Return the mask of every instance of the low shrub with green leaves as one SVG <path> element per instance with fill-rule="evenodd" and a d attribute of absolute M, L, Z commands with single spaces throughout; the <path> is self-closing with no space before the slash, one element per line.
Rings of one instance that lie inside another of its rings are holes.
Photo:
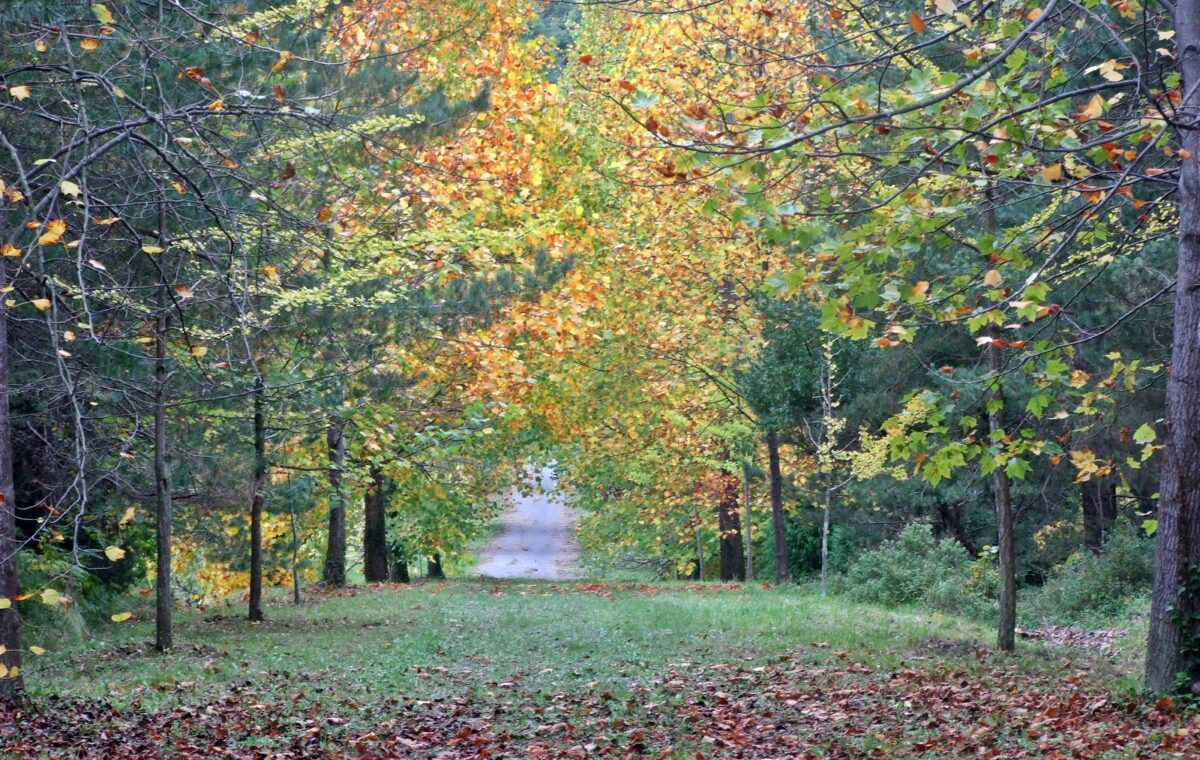
<path fill-rule="evenodd" d="M 853 599 L 891 606 L 918 605 L 944 612 L 972 617 L 985 617 L 994 613 L 994 604 L 972 590 L 972 559 L 963 546 L 952 539 L 937 539 L 929 525 L 918 524 L 906 527 L 896 538 L 860 555 L 850 567 L 843 580 L 844 591 Z"/>
<path fill-rule="evenodd" d="M 1121 522 L 1114 529 L 1099 553 L 1080 548 L 1050 574 L 1041 589 L 1029 595 L 1027 603 L 1023 605 L 1022 617 L 1030 623 L 1049 622 L 1055 623 L 1101 625 L 1114 619 L 1127 617 L 1131 611 L 1141 608 L 1153 585 L 1154 543 L 1138 527 L 1128 522 Z"/>

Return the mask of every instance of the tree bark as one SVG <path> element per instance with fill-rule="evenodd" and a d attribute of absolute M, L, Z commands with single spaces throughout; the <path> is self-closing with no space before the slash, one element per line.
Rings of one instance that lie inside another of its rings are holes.
<path fill-rule="evenodd" d="M 411 576 L 407 557 L 397 549 L 393 554 L 393 560 L 391 565 L 390 580 L 395 583 L 411 583 Z"/>
<path fill-rule="evenodd" d="M 440 553 L 434 553 L 428 562 L 427 577 L 431 579 L 445 579 L 445 573 L 442 565 Z"/>
<path fill-rule="evenodd" d="M 960 543 L 972 557 L 977 557 L 979 553 L 978 547 L 971 538 L 962 521 L 962 504 L 957 502 L 951 503 L 939 502 L 937 506 L 938 515 L 941 520 L 944 534 L 950 536 Z"/>
<path fill-rule="evenodd" d="M 329 477 L 330 481 L 330 500 L 327 549 L 323 572 L 323 584 L 328 587 L 343 587 L 346 582 L 345 572 L 346 556 L 346 519 L 344 496 L 342 488 L 346 447 L 343 432 L 343 421 L 338 415 L 330 416 L 327 432 L 327 444 L 330 463 Z"/>
<path fill-rule="evenodd" d="M 778 431 L 772 431 L 767 434 L 767 443 L 769 462 L 770 500 L 771 500 L 774 543 L 775 566 L 777 583 L 787 583 L 790 579 L 790 569 L 786 531 L 786 519 L 783 502 L 783 482 L 780 463 L 780 444 Z"/>
<path fill-rule="evenodd" d="M 1156 536 L 1156 564 L 1146 664 L 1146 687 L 1162 693 L 1172 689 L 1181 675 L 1187 684 L 1195 684 L 1200 673 L 1200 478 L 1200 131 L 1192 127 L 1180 130 L 1183 147 L 1195 156 L 1179 162 L 1178 210 L 1180 222 L 1178 260 L 1175 289 L 1173 345 L 1167 386 L 1165 446 L 1161 477 Z M 1200 117 L 1200 0 L 1179 0 L 1175 6 L 1176 48 L 1182 74 L 1181 91 L 1185 98 L 1176 111 L 1177 118 L 1190 125 Z"/>
<path fill-rule="evenodd" d="M 166 431 L 166 398 L 167 394 L 166 345 L 168 322 L 168 300 L 165 283 L 161 283 L 158 294 L 155 330 L 155 350 L 154 443 L 153 464 L 156 500 L 156 627 L 155 649 L 164 653 L 173 647 L 172 618 L 173 601 L 171 583 L 172 505 L 170 465 L 167 452 Z"/>
<path fill-rule="evenodd" d="M 263 620 L 262 601 L 263 567 L 262 520 L 267 484 L 267 462 L 265 442 L 265 387 L 262 379 L 259 375 L 255 381 L 253 401 L 254 409 L 253 423 L 254 427 L 254 460 L 253 489 L 251 509 L 251 541 L 249 607 L 248 615 L 250 620 L 255 622 Z"/>
<path fill-rule="evenodd" d="M 1116 483 L 1113 478 L 1093 478 L 1080 484 L 1083 517 L 1085 546 L 1093 551 L 1100 551 L 1114 524 L 1118 513 L 1116 493 Z"/>
<path fill-rule="evenodd" d="M 366 582 L 384 582 L 388 580 L 388 553 L 386 539 L 386 506 L 385 479 L 379 468 L 371 468 L 372 486 L 364 500 L 365 513 L 363 539 L 364 555 L 364 574 Z"/>
<path fill-rule="evenodd" d="M 737 477 L 729 473 L 721 473 L 721 496 L 718 510 L 720 537 L 720 576 L 722 581 L 745 580 L 744 556 L 741 550 L 740 524 L 738 498 L 739 485 Z"/>
<path fill-rule="evenodd" d="M 997 521 L 999 560 L 999 616 L 997 638 L 997 646 L 1001 651 L 1012 652 L 1015 648 L 1016 606 L 1016 559 L 1013 514 L 1009 478 L 1003 466 L 997 465 L 992 474 L 994 503 Z M 1004 425 L 1003 414 L 1004 397 L 1000 374 L 1003 368 L 1003 358 L 999 349 L 989 344 L 988 351 L 989 368 L 994 375 L 995 387 L 991 395 L 991 404 L 994 410 L 989 413 L 989 430 L 993 437 L 1003 436 Z"/>
<path fill-rule="evenodd" d="M 19 594 L 17 571 L 16 508 L 9 399 L 9 356 L 7 342 L 7 307 L 0 298 L 0 597 L 11 605 L 0 611 L 0 643 L 5 649 L 0 658 L 6 676 L 0 678 L 0 700 L 11 699 L 22 691 L 20 631 L 16 598 Z M 0 287 L 7 286 L 7 273 L 4 261 L 0 261 Z"/>
<path fill-rule="evenodd" d="M 821 537 L 820 595 L 828 596 L 828 576 L 829 537 L 831 518 L 831 495 L 833 488 L 825 488 L 824 494 L 823 515 Z"/>
<path fill-rule="evenodd" d="M 744 543 L 745 577 L 747 581 L 752 581 L 754 577 L 752 528 L 752 514 L 751 510 L 752 498 L 752 488 L 750 480 L 749 462 L 743 468 L 743 483 L 744 519 L 745 523 L 744 530 Z"/>

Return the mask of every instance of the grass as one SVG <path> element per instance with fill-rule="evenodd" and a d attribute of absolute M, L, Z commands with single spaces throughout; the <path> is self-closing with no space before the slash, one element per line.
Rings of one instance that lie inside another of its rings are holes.
<path fill-rule="evenodd" d="M 986 654 L 993 632 L 967 621 L 916 611 L 893 611 L 815 595 L 809 590 L 666 583 L 618 585 L 458 581 L 352 589 L 292 605 L 283 597 L 271 600 L 265 623 L 250 624 L 236 607 L 178 616 L 175 651 L 162 656 L 145 650 L 153 628 L 146 622 L 107 626 L 84 644 L 32 658 L 26 673 L 34 698 L 103 701 L 117 709 L 176 715 L 188 705 L 276 705 L 268 709 L 334 717 L 338 736 L 377 736 L 382 713 L 410 716 L 419 705 L 428 727 L 406 733 L 444 748 L 464 731 L 494 726 L 493 741 L 524 741 L 520 754 L 537 757 L 541 745 L 564 752 L 582 740 L 578 733 L 598 708 L 624 732 L 608 727 L 596 735 L 622 746 L 640 742 L 649 750 L 722 755 L 720 741 L 738 743 L 736 732 L 705 742 L 669 711 L 663 718 L 645 706 L 690 705 L 690 710 L 733 710 L 753 716 L 763 693 L 795 694 L 796 721 L 811 720 L 817 707 L 860 689 L 865 719 L 899 721 L 911 699 L 889 696 L 898 678 L 996 681 L 999 697 L 1013 689 L 1007 678 L 1045 686 L 1048 695 L 1065 674 L 1074 673 L 1081 690 L 1131 698 L 1134 681 L 1121 665 L 1089 654 L 1027 645 L 1013 658 Z M 895 736 L 882 729 L 844 737 L 842 747 L 866 753 L 921 745 L 929 729 L 903 722 Z M 247 733 L 238 746 L 273 746 L 269 731 Z M 561 723 L 575 728 L 559 737 L 549 728 Z M 692 692 L 708 695 L 697 703 L 684 700 Z M 456 713 L 429 713 L 459 703 Z M 448 725 L 459 733 L 437 734 Z"/>

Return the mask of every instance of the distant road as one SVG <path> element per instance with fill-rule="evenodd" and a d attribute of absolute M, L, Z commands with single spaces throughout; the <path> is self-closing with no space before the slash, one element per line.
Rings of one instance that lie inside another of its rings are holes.
<path fill-rule="evenodd" d="M 560 580 L 576 577 L 579 552 L 575 537 L 575 522 L 572 509 L 555 489 L 557 485 L 552 467 L 545 467 L 540 471 L 540 488 L 531 496 L 523 496 L 514 488 L 511 498 L 511 505 L 501 518 L 501 528 L 483 550 L 476 571 L 478 575 L 494 578 L 518 578 Z M 531 484 L 539 481 L 531 476 Z"/>

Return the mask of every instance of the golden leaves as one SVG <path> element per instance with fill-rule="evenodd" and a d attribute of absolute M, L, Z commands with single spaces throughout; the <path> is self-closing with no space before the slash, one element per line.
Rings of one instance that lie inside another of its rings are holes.
<path fill-rule="evenodd" d="M 95 37 L 87 36 L 80 39 L 79 44 L 80 49 L 87 52 L 92 52 L 99 49 L 101 45 L 100 39 Z"/>
<path fill-rule="evenodd" d="M 133 614 L 130 612 L 122 612 L 113 614 L 110 619 L 114 622 L 118 623 L 127 621 L 133 618 Z"/>
<path fill-rule="evenodd" d="M 30 97 L 31 89 L 28 85 L 16 85 L 8 88 L 9 96 L 18 101 L 22 101 Z"/>
<path fill-rule="evenodd" d="M 112 562 L 116 562 L 126 557 L 126 553 L 123 548 L 116 546 L 108 546 L 104 551 L 106 557 Z"/>
<path fill-rule="evenodd" d="M 38 241 L 41 246 L 48 246 L 56 244 L 60 242 L 67 229 L 67 225 L 64 220 L 59 219 L 52 220 L 46 224 L 45 229 Z"/>
<path fill-rule="evenodd" d="M 1041 172 L 1042 178 L 1049 182 L 1054 182 L 1063 179 L 1063 165 L 1060 163 L 1055 163 L 1044 168 Z"/>
<path fill-rule="evenodd" d="M 30 301 L 33 306 L 40 311 L 46 311 L 50 309 L 53 303 L 49 299 L 43 298 L 38 298 Z"/>
<path fill-rule="evenodd" d="M 281 51 L 278 59 L 271 69 L 272 73 L 278 73 L 283 70 L 290 61 L 295 57 L 294 54 L 289 51 Z"/>

